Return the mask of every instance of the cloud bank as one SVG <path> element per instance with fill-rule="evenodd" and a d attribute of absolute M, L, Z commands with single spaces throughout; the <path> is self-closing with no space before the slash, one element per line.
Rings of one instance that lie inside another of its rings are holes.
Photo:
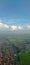
<path fill-rule="evenodd" d="M 30 30 L 30 25 L 22 26 L 24 25 L 20 26 L 15 25 L 17 26 L 13 25 L 10 26 L 1 22 L 0 24 L 0 28 L 2 31 L 3 28 L 8 30 L 8 29 L 13 31 L 16 30 L 14 31 L 21 30 L 19 31 L 24 30 Z"/>

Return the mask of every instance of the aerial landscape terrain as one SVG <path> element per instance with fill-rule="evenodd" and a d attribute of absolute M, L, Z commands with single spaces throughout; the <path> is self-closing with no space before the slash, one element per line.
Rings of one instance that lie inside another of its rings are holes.
<path fill-rule="evenodd" d="M 30 0 L 0 0 L 0 65 L 30 65 Z"/>
<path fill-rule="evenodd" d="M 18 65 L 18 63 L 22 65 L 28 65 L 28 64 L 30 65 L 30 34 L 29 34 L 28 33 L 26 34 L 24 33 L 24 34 L 23 33 L 18 33 L 17 32 L 15 33 L 15 32 L 7 32 L 7 33 L 4 33 L 2 32 L 2 33 L 0 33 L 0 57 L 2 55 L 4 58 L 5 59 L 6 54 L 8 56 L 9 54 L 11 54 L 9 58 L 12 57 L 12 59 L 10 60 L 9 61 L 11 61 L 10 65 L 12 64 L 12 61 L 13 61 L 13 64 Z M 4 60 L 4 64 L 5 64 L 5 60 Z M 8 60 L 7 60 L 7 63 L 8 63 Z M 18 58 L 19 55 L 19 58 Z M 11 60 L 14 59 L 14 60 Z M 7 58 L 8 59 L 8 57 Z M 18 58 L 18 60 L 17 59 Z M 20 59 L 20 60 L 19 59 Z M 19 61 L 18 61 L 19 60 Z M 15 61 L 15 62 L 14 62 Z"/>

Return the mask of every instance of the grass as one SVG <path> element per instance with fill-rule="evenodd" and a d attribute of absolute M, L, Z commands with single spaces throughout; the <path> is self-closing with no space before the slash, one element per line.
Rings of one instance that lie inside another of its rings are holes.
<path fill-rule="evenodd" d="M 30 51 L 26 53 L 21 53 L 20 56 L 21 61 L 21 65 L 30 65 Z"/>
<path fill-rule="evenodd" d="M 23 52 L 19 54 L 20 60 L 21 63 L 19 64 L 24 65 L 30 65 L 30 49 L 29 51 L 24 53 L 25 52 Z M 17 65 L 18 65 L 17 56 L 15 59 Z"/>

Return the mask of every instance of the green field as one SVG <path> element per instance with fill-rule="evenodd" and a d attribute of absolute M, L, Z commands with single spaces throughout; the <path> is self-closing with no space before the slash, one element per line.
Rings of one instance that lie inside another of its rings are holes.
<path fill-rule="evenodd" d="M 20 64 L 23 65 L 30 65 L 30 51 L 26 52 L 28 53 L 23 53 L 19 54 L 20 60 Z M 17 58 L 16 59 L 16 64 L 18 65 Z"/>
<path fill-rule="evenodd" d="M 30 65 L 30 51 L 25 52 L 27 53 L 21 53 L 20 56 L 21 61 L 21 65 Z"/>

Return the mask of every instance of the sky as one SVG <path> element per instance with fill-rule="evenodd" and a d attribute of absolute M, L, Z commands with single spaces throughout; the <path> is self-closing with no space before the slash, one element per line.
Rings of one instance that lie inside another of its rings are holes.
<path fill-rule="evenodd" d="M 0 0 L 0 28 L 4 27 L 3 28 L 10 28 L 14 30 L 17 30 L 17 29 L 22 30 L 22 29 L 24 30 L 26 28 L 27 29 L 28 28 L 30 30 L 30 0 Z M 24 29 L 23 29 L 24 28 Z"/>

